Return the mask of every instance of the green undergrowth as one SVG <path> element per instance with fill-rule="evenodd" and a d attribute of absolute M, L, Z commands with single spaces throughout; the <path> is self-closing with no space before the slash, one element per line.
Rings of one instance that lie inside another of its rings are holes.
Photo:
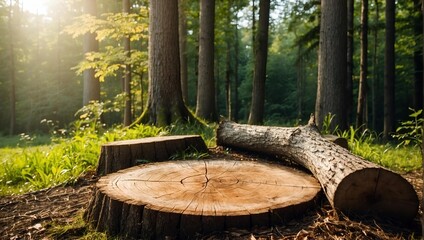
<path fill-rule="evenodd" d="M 349 146 L 349 150 L 353 153 L 367 160 L 400 173 L 404 173 L 421 169 L 422 165 L 422 159 L 420 146 L 422 137 L 422 121 L 419 117 L 422 111 L 414 112 L 410 116 L 412 120 L 401 122 L 401 125 L 393 135 L 393 140 L 387 143 L 383 143 L 381 135 L 368 129 L 351 127 L 345 131 L 341 131 L 337 128 L 332 132 L 330 131 L 330 127 L 333 115 L 329 115 L 324 119 L 322 131 L 325 134 L 334 134 L 347 139 Z"/>
<path fill-rule="evenodd" d="M 409 146 L 397 147 L 391 144 L 385 144 L 385 145 L 369 143 L 360 143 L 350 142 L 349 145 L 350 149 L 353 153 L 362 157 L 370 161 L 382 166 L 390 169 L 397 172 L 404 173 L 420 169 L 422 162 L 420 151 L 418 147 Z"/>
<path fill-rule="evenodd" d="M 38 134 L 30 136 L 30 135 L 22 133 L 22 134 L 10 136 L 4 136 L 0 135 L 0 148 L 11 148 L 22 147 L 37 146 L 48 145 L 52 142 L 51 141 L 50 135 L 46 134 Z"/>
<path fill-rule="evenodd" d="M 39 139 L 45 140 L 36 142 L 34 137 L 23 135 L 13 138 L 0 138 L 0 177 L 0 196 L 28 192 L 63 184 L 73 184 L 77 179 L 88 171 L 95 169 L 100 151 L 100 146 L 105 143 L 120 140 L 133 139 L 156 136 L 194 134 L 201 135 L 209 148 L 215 146 L 216 139 L 215 134 L 216 124 L 175 124 L 162 128 L 146 125 L 137 125 L 131 128 L 116 127 L 107 129 L 97 121 L 84 120 L 75 122 L 73 126 L 66 130 L 53 128 L 49 140 L 45 137 Z M 420 169 L 421 165 L 420 149 L 413 145 L 403 146 L 397 146 L 393 144 L 380 144 L 378 135 L 367 130 L 361 132 L 353 128 L 338 135 L 348 139 L 350 151 L 380 165 L 398 172 L 406 172 Z M 204 153 L 194 152 L 184 152 L 175 154 L 172 158 L 184 159 L 191 158 L 199 159 L 205 157 Z"/>
<path fill-rule="evenodd" d="M 413 145 L 406 145 L 396 144 L 396 142 L 392 142 L 384 144 L 380 143 L 379 135 L 371 131 L 367 130 L 361 131 L 352 127 L 349 130 L 339 135 L 348 139 L 349 147 L 351 152 L 364 158 L 365 159 L 397 172 L 403 173 L 421 169 L 422 159 L 419 146 Z"/>
<path fill-rule="evenodd" d="M 39 145 L 33 144 L 29 137 L 25 144 L 19 141 L 12 147 L 6 147 L 0 148 L 0 196 L 26 192 L 38 190 L 62 184 L 72 184 L 82 175 L 87 171 L 95 169 L 100 151 L 100 146 L 105 143 L 114 141 L 166 135 L 199 134 L 204 138 L 208 146 L 214 146 L 214 127 L 206 125 L 174 125 L 164 128 L 160 128 L 148 125 L 137 125 L 131 128 L 127 128 L 117 127 L 105 130 L 96 123 L 90 123 L 78 122 L 73 127 L 68 130 L 56 130 L 52 131 L 50 144 L 46 145 Z"/>

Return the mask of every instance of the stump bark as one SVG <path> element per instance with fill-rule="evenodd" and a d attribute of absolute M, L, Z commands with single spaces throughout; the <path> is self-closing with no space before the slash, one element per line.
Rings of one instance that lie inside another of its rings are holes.
<path fill-rule="evenodd" d="M 417 216 L 418 210 L 418 197 L 411 184 L 398 174 L 351 154 L 348 150 L 326 140 L 322 137 L 312 122 L 306 126 L 290 128 L 246 125 L 225 121 L 219 124 L 217 132 L 217 141 L 218 145 L 236 148 L 284 157 L 296 162 L 310 170 L 319 181 L 329 201 L 334 208 L 348 214 L 355 214 L 385 217 L 404 222 L 409 222 Z"/>
<path fill-rule="evenodd" d="M 151 137 L 132 140 L 116 141 L 102 145 L 97 170 L 97 175 L 101 176 L 140 164 L 141 163 L 169 160 L 171 156 L 179 152 L 191 152 L 195 151 L 200 152 L 207 152 L 208 149 L 201 136 L 197 135 L 178 135 L 176 136 L 171 136 Z"/>
<path fill-rule="evenodd" d="M 107 231 L 114 235 L 122 235 L 126 237 L 139 238 L 163 239 L 168 237 L 185 239 L 193 237 L 197 234 L 202 234 L 234 228 L 250 228 L 256 226 L 269 226 L 282 223 L 295 216 L 300 214 L 313 204 L 321 188 L 317 180 L 310 175 L 297 170 L 279 165 L 253 161 L 223 160 L 198 160 L 172 161 L 140 165 L 101 177 L 96 185 L 97 189 L 94 205 L 88 210 L 87 218 L 98 231 Z"/>

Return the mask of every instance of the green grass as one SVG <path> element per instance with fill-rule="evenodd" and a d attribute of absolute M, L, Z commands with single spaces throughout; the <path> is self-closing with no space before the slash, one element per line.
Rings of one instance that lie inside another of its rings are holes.
<path fill-rule="evenodd" d="M 38 145 L 42 142 L 35 142 L 35 138 L 30 138 L 29 136 L 22 140 L 22 136 L 14 137 L 0 138 L 0 158 L 0 196 L 21 193 L 38 190 L 62 184 L 72 184 L 82 175 L 89 170 L 95 169 L 100 151 L 100 146 L 105 143 L 114 141 L 164 135 L 199 134 L 204 138 L 209 147 L 215 145 L 214 134 L 214 126 L 197 125 L 172 125 L 166 128 L 160 128 L 144 125 L 138 125 L 130 129 L 118 127 L 107 130 L 97 129 L 99 128 L 85 125 L 76 125 L 71 136 L 64 137 L 53 135 L 49 141 L 44 140 L 49 145 Z"/>
<path fill-rule="evenodd" d="M 358 144 L 351 144 L 349 145 L 352 152 L 370 161 L 382 166 L 390 169 L 397 172 L 403 173 L 412 171 L 417 170 L 421 168 L 422 160 L 420 153 L 420 149 L 417 147 L 407 146 L 409 147 L 400 147 L 398 148 L 389 144 L 383 145 L 375 144 L 363 143 L 358 146 Z"/>
<path fill-rule="evenodd" d="M 97 125 L 76 124 L 70 134 L 64 137 L 53 134 L 49 140 L 45 137 L 33 138 L 25 135 L 14 137 L 0 137 L 0 196 L 33 191 L 61 184 L 72 183 L 88 170 L 96 169 L 101 144 L 113 141 L 163 135 L 200 134 L 210 148 L 215 146 L 215 131 L 216 125 L 207 125 L 195 124 L 187 125 L 175 124 L 165 128 L 160 128 L 144 125 L 138 125 L 130 129 L 118 127 L 107 130 L 99 129 Z M 398 172 L 406 172 L 421 169 L 421 162 L 420 149 L 416 147 L 397 147 L 388 144 L 384 145 L 376 143 L 379 136 L 366 131 L 360 134 L 356 130 L 352 129 L 340 135 L 348 139 L 350 148 L 352 152 L 368 160 Z M 186 157 L 202 157 L 201 153 L 195 153 L 196 156 L 185 156 L 185 153 L 180 153 Z"/>
<path fill-rule="evenodd" d="M 367 130 L 361 132 L 357 129 L 352 128 L 338 135 L 345 138 L 346 138 L 349 144 L 349 148 L 351 152 L 362 157 L 367 160 L 397 172 L 408 172 L 420 169 L 422 165 L 422 159 L 419 147 L 411 145 L 405 146 L 397 146 L 394 142 L 392 143 L 383 144 L 379 143 L 380 140 L 379 135 L 374 132 Z"/>
<path fill-rule="evenodd" d="M 0 172 L 0 195 L 33 191 L 65 183 L 71 183 L 77 179 L 80 175 L 94 166 L 99 152 L 97 143 L 89 142 L 82 144 L 78 142 L 70 141 L 63 141 L 65 142 L 44 146 L 0 149 L 0 153 L 2 157 Z"/>
<path fill-rule="evenodd" d="M 165 128 L 159 128 L 143 125 L 139 125 L 129 129 L 119 127 L 106 130 L 100 129 L 96 126 L 76 125 L 68 136 L 53 135 L 49 137 L 32 138 L 24 135 L 13 137 L 0 137 L 0 195 L 18 194 L 67 183 L 71 184 L 87 171 L 96 168 L 101 145 L 107 142 L 162 135 L 172 135 L 197 134 L 201 135 L 209 147 L 215 146 L 215 131 L 216 125 L 185 125 L 175 124 Z M 378 144 L 378 135 L 366 131 L 360 134 L 354 128 L 339 135 L 348 139 L 350 150 L 355 154 L 359 155 L 368 160 L 398 172 L 406 172 L 421 169 L 421 160 L 420 149 L 416 147 L 398 147 L 388 144 L 384 145 Z M 80 213 L 71 224 L 61 225 L 53 225 L 49 230 L 50 237 L 57 238 L 79 237 L 79 239 L 112 239 L 105 234 L 93 231 L 82 218 Z M 192 158 L 202 158 L 206 154 L 197 152 L 192 153 L 182 152 L 172 156 L 179 159 Z"/>
<path fill-rule="evenodd" d="M 25 134 L 19 134 L 21 135 L 5 136 L 0 135 L 0 148 L 12 148 L 19 147 L 34 146 L 47 145 L 51 143 L 51 139 L 49 135 L 43 134 L 45 135 L 32 135 L 32 136 Z"/>
<path fill-rule="evenodd" d="M 201 136 L 205 142 L 208 147 L 214 147 L 216 144 L 215 128 L 218 126 L 215 124 L 204 125 L 200 124 L 193 124 L 179 125 L 173 124 L 165 128 L 165 129 L 168 135 L 187 135 L 196 134 Z"/>

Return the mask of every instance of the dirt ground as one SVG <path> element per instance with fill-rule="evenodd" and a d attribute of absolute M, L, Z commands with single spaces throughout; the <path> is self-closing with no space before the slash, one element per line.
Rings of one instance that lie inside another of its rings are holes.
<path fill-rule="evenodd" d="M 89 228 L 85 227 L 65 229 L 60 234 L 51 230 L 58 226 L 64 226 L 72 224 L 87 206 L 97 180 L 93 173 L 88 173 L 79 180 L 74 186 L 60 186 L 21 195 L 0 197 L 0 239 L 78 239 L 84 236 Z M 324 196 L 323 198 L 316 203 L 316 207 L 308 211 L 305 215 L 291 221 L 285 225 L 271 228 L 246 230 L 233 230 L 205 236 L 197 236 L 201 239 L 310 239 L 421 239 L 421 227 L 418 216 L 413 223 L 405 226 L 388 222 L 384 222 L 371 219 L 358 219 L 354 220 L 332 210 Z M 421 199 L 422 178 L 420 172 L 413 172 L 402 175 L 412 183 Z M 231 153 L 233 158 L 254 160 L 258 157 L 239 153 Z M 225 153 L 220 150 L 211 150 L 211 156 L 218 156 Z"/>

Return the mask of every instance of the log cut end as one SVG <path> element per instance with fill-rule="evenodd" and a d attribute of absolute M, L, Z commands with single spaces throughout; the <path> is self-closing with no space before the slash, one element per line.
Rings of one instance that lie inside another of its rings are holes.
<path fill-rule="evenodd" d="M 162 239 L 168 236 L 184 239 L 192 237 L 199 233 L 207 233 L 234 228 L 249 228 L 257 226 L 267 226 L 284 223 L 289 219 L 300 214 L 313 204 L 321 189 L 317 180 L 311 176 L 293 169 L 274 164 L 248 161 L 212 160 L 203 161 L 179 161 L 165 162 L 142 165 L 127 169 L 102 177 L 97 184 L 97 193 L 95 202 L 89 210 L 88 219 L 98 230 L 105 230 L 118 235 L 129 235 L 136 238 L 143 236 Z"/>
<path fill-rule="evenodd" d="M 334 207 L 339 210 L 347 214 L 351 213 L 368 216 L 375 216 L 403 222 L 410 222 L 415 218 L 418 211 L 418 198 L 416 193 L 412 186 L 409 182 L 399 175 L 390 171 L 380 168 L 367 168 L 352 173 L 342 180 L 336 190 L 334 200 Z"/>

